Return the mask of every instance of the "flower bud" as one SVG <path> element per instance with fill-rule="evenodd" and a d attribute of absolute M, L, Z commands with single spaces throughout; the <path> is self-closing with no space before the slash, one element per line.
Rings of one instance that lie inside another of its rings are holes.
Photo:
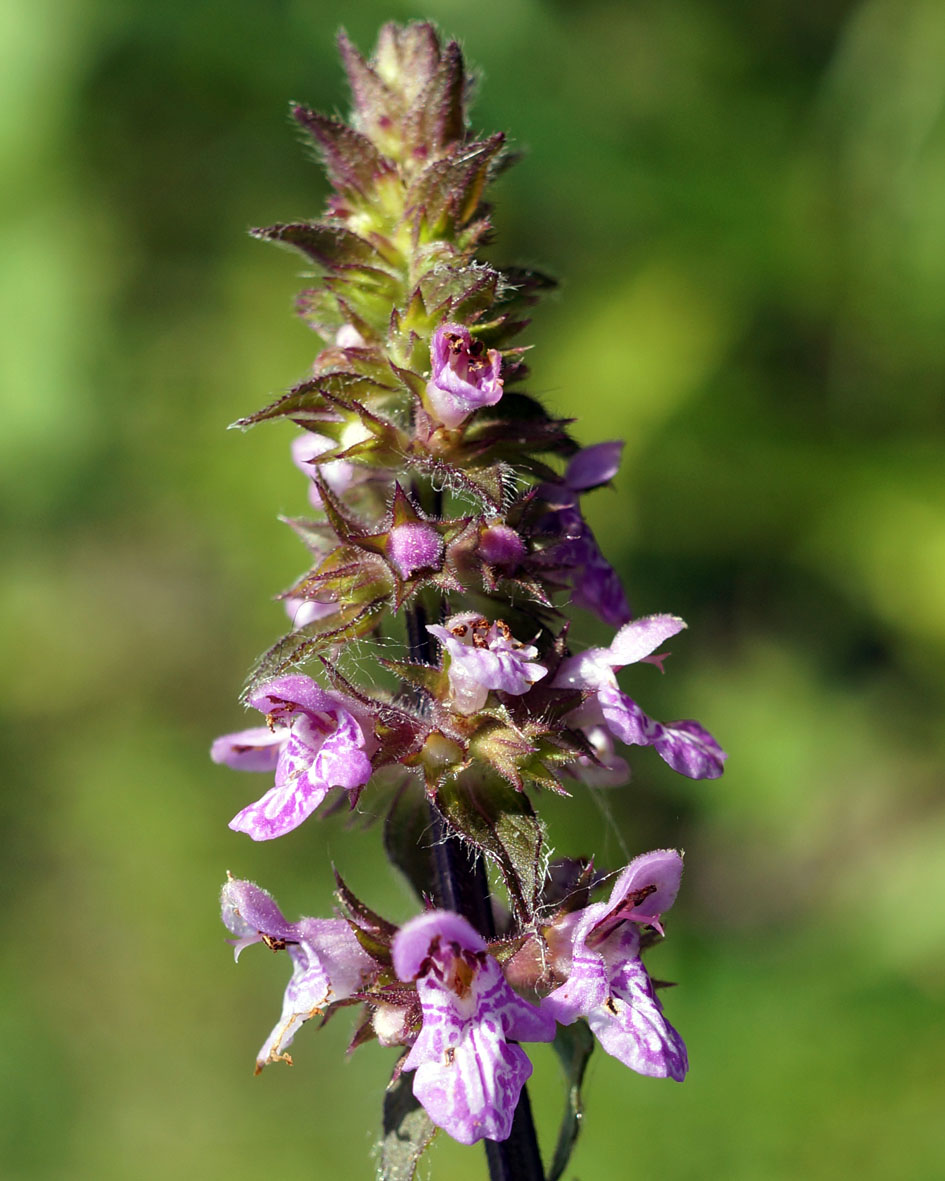
<path fill-rule="evenodd" d="M 434 528 L 420 521 L 408 521 L 402 524 L 396 525 L 390 530 L 386 550 L 388 559 L 402 577 L 406 579 L 421 570 L 437 570 L 441 568 L 444 549 L 443 541 L 440 535 Z"/>
<path fill-rule="evenodd" d="M 497 522 L 484 528 L 480 535 L 478 551 L 482 560 L 490 565 L 512 568 L 517 565 L 525 555 L 525 545 L 519 534 L 508 525 Z"/>

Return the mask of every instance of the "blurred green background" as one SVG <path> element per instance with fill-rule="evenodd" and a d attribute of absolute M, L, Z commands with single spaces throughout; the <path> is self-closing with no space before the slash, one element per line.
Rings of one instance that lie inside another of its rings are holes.
<path fill-rule="evenodd" d="M 644 668 L 631 681 L 656 717 L 699 717 L 732 753 L 722 781 L 690 784 L 641 751 L 632 786 L 548 809 L 558 849 L 621 865 L 620 831 L 631 853 L 673 843 L 688 852 L 683 892 L 650 969 L 680 983 L 665 1004 L 689 1043 L 693 1071 L 683 1086 L 639 1078 L 599 1053 L 590 1064 L 586 1126 L 569 1177 L 658 1179 L 929 1178 L 944 1176 L 945 779 L 945 9 L 939 0 L 557 0 L 429 0 L 425 8 L 360 0 L 343 8 L 293 0 L 7 0 L 0 13 L 2 495 L 6 505 L 0 595 L 5 749 L 0 1122 L 4 1178 L 370 1178 L 373 1125 L 394 1053 L 370 1045 L 345 1062 L 348 1015 L 296 1039 L 296 1066 L 252 1077 L 252 1058 L 278 1011 L 287 965 L 257 950 L 234 968 L 217 916 L 217 893 L 226 869 L 268 885 L 289 915 L 329 913 L 331 857 L 367 901 L 402 919 L 412 901 L 380 857 L 378 830 L 351 831 L 338 816 L 261 847 L 225 828 L 255 782 L 208 763 L 210 737 L 243 724 L 235 696 L 250 662 L 285 626 L 272 595 L 304 567 L 304 554 L 275 514 L 304 511 L 305 493 L 280 425 L 242 436 L 224 426 L 304 374 L 318 343 L 291 314 L 298 262 L 245 236 L 247 227 L 319 213 L 325 187 L 286 121 L 288 99 L 342 112 L 348 103 L 332 41 L 340 22 L 367 49 L 383 19 L 430 16 L 459 38 L 484 75 L 474 126 L 509 129 L 529 155 L 497 188 L 497 260 L 537 265 L 565 281 L 530 329 L 532 385 L 558 413 L 580 415 L 579 438 L 628 440 L 617 488 L 587 502 L 604 548 L 624 570 L 637 612 L 673 610 L 689 619 L 664 679 Z M 532 1094 L 547 1148 L 564 1098 L 554 1060 L 538 1047 Z M 482 1152 L 439 1142 L 430 1158 L 433 1178 L 483 1178 Z"/>

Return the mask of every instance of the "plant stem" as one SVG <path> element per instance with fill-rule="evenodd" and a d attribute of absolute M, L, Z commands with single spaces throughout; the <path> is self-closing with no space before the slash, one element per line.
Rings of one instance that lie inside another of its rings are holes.
<path fill-rule="evenodd" d="M 430 803 L 432 845 L 434 854 L 434 874 L 433 893 L 438 905 L 462 915 L 488 940 L 495 939 L 496 933 L 485 863 L 483 855 L 453 833 L 435 805 Z M 509 1137 L 504 1141 L 484 1141 L 490 1181 L 544 1181 L 544 1174 L 527 1089 L 523 1086 L 516 1108 Z M 418 603 L 406 613 L 410 659 L 431 664 L 435 658 L 435 644 L 425 627 L 427 614 L 422 604 Z"/>

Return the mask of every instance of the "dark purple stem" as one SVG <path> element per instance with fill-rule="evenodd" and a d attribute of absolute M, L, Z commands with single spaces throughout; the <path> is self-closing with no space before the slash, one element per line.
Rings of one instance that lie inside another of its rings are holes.
<path fill-rule="evenodd" d="M 466 917 L 487 940 L 496 935 L 484 858 L 451 832 L 436 807 L 431 804 L 432 842 L 435 855 L 435 895 L 438 904 Z M 509 1137 L 503 1141 L 484 1140 L 490 1181 L 544 1181 L 544 1173 L 527 1090 L 523 1087 L 517 1104 Z"/>
<path fill-rule="evenodd" d="M 431 803 L 430 809 L 434 863 L 433 894 L 438 905 L 464 916 L 488 940 L 495 938 L 496 933 L 484 857 L 452 832 L 438 809 Z M 527 1090 L 523 1087 L 514 1116 L 510 1136 L 503 1142 L 484 1140 L 490 1181 L 544 1181 L 544 1173 Z M 435 640 L 426 630 L 427 613 L 422 604 L 418 603 L 407 612 L 407 629 L 411 660 L 432 664 L 436 661 Z"/>

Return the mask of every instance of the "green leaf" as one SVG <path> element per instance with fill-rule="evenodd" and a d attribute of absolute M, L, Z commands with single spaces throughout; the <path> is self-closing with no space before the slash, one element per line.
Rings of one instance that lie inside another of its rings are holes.
<path fill-rule="evenodd" d="M 442 266 L 432 269 L 422 276 L 420 285 L 427 306 L 434 312 L 464 322 L 493 306 L 500 277 L 500 273 L 484 264 L 475 263 L 464 267 L 454 267 Z"/>
<path fill-rule="evenodd" d="M 422 90 L 413 101 L 404 121 L 404 140 L 413 147 L 424 146 L 438 150 L 463 137 L 465 129 L 465 99 L 466 81 L 461 51 L 457 42 L 450 42 L 441 53 L 438 65 Z"/>
<path fill-rule="evenodd" d="M 244 699 L 265 682 L 292 670 L 303 661 L 346 641 L 365 635 L 376 625 L 378 614 L 383 605 L 383 599 L 366 604 L 348 604 L 332 614 L 285 635 L 260 658 L 248 679 L 243 695 Z"/>
<path fill-rule="evenodd" d="M 583 1104 L 581 1088 L 588 1061 L 594 1048 L 594 1038 L 585 1020 L 579 1020 L 570 1026 L 559 1026 L 553 1045 L 561 1063 L 567 1083 L 567 1093 L 566 1106 L 552 1163 L 546 1181 L 559 1181 L 567 1165 L 580 1131 L 583 1114 Z"/>
<path fill-rule="evenodd" d="M 412 1181 L 416 1174 L 418 1164 L 424 1152 L 431 1144 L 438 1129 L 412 1093 L 412 1076 L 402 1074 L 390 1084 L 385 1094 L 383 1105 L 383 1136 L 380 1143 L 379 1181 Z"/>
<path fill-rule="evenodd" d="M 383 839 L 388 858 L 405 876 L 420 899 L 432 892 L 434 877 L 434 865 L 431 846 L 432 839 L 430 807 L 419 780 L 412 775 L 396 794 L 385 821 Z"/>
<path fill-rule="evenodd" d="M 437 805 L 450 826 L 493 861 L 502 875 L 515 916 L 523 926 L 530 925 L 539 902 L 544 876 L 544 848 L 545 828 L 524 792 L 519 792 L 496 776 L 488 774 L 479 765 L 443 786 L 437 796 Z"/>

